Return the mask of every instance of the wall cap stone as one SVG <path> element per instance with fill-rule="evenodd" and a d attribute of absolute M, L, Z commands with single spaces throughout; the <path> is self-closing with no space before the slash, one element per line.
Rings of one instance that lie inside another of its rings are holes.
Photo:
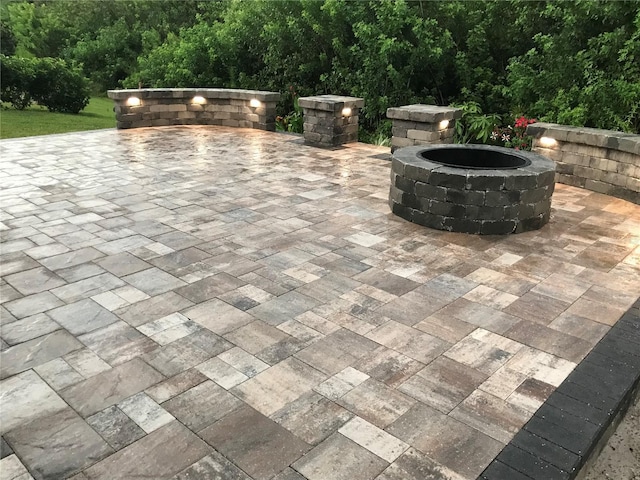
<path fill-rule="evenodd" d="M 142 99 L 181 98 L 189 98 L 197 95 L 213 99 L 230 99 L 247 100 L 256 99 L 263 102 L 278 102 L 281 96 L 279 92 L 238 89 L 210 88 L 146 88 L 144 89 L 129 89 L 109 90 L 107 93 L 109 98 L 115 100 L 125 100 L 131 96 L 135 96 Z"/>
<path fill-rule="evenodd" d="M 419 122 L 427 122 L 431 123 L 460 118 L 463 112 L 461 108 L 439 106 L 420 104 L 414 104 L 399 107 L 395 107 L 387 109 L 387 117 L 391 119 Z"/>
<path fill-rule="evenodd" d="M 344 108 L 363 108 L 365 103 L 363 98 L 345 96 L 331 95 L 319 95 L 317 96 L 302 97 L 298 99 L 298 105 L 303 108 L 333 112 L 341 111 Z"/>
<path fill-rule="evenodd" d="M 562 142 L 568 142 L 585 145 L 612 149 L 640 155 L 640 135 L 601 129 L 582 127 L 567 126 L 558 124 L 548 123 L 535 123 L 527 126 L 526 133 L 536 138 L 549 137 Z"/>

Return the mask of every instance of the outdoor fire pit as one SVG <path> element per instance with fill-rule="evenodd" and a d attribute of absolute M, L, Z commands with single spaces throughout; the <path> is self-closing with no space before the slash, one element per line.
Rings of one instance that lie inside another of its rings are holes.
<path fill-rule="evenodd" d="M 551 197 L 554 189 L 555 163 L 539 154 L 485 145 L 468 145 L 453 145 L 414 146 L 398 149 L 393 153 L 389 203 L 393 213 L 414 223 L 441 230 L 479 234 L 501 234 L 518 233 L 538 229 L 547 223 L 550 217 Z"/>

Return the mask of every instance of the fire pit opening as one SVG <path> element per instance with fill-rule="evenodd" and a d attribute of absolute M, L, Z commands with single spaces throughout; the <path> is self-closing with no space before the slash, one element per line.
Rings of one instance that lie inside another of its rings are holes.
<path fill-rule="evenodd" d="M 389 204 L 393 213 L 414 223 L 442 230 L 479 234 L 501 234 L 518 233 L 539 229 L 550 220 L 551 198 L 555 183 L 555 162 L 537 154 L 484 145 L 434 145 L 430 146 L 414 146 L 398 149 L 393 153 Z"/>
<path fill-rule="evenodd" d="M 512 151 L 501 151 L 478 149 L 471 148 L 467 145 L 449 146 L 444 148 L 423 150 L 420 155 L 427 160 L 447 166 L 455 168 L 482 169 L 513 169 L 523 167 L 531 164 L 531 160 L 516 154 Z"/>

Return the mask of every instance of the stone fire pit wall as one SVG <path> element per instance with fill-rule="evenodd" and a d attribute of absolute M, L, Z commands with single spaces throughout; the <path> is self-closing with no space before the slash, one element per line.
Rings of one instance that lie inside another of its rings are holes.
<path fill-rule="evenodd" d="M 536 123 L 527 126 L 527 134 L 534 136 L 533 151 L 548 157 L 556 162 L 556 181 L 624 199 L 640 205 L 640 135 L 604 130 L 545 123 Z"/>
<path fill-rule="evenodd" d="M 398 148 L 415 145 L 446 144 L 453 143 L 455 121 L 462 116 L 462 110 L 457 108 L 418 104 L 404 106 L 387 109 L 387 117 L 393 121 L 392 130 L 391 151 L 393 152 Z"/>
<path fill-rule="evenodd" d="M 330 95 L 318 95 L 320 96 L 303 97 L 299 98 L 298 104 L 303 110 L 304 123 L 303 127 L 305 143 L 321 147 L 332 147 L 347 143 L 358 142 L 358 130 L 359 112 L 364 106 L 364 98 Z"/>
<path fill-rule="evenodd" d="M 529 165 L 512 169 L 491 170 L 454 168 L 421 158 L 422 151 L 449 147 L 446 145 L 404 147 L 393 152 L 389 205 L 393 213 L 411 222 L 439 230 L 478 234 L 503 234 L 518 233 L 539 229 L 549 221 L 552 194 L 554 190 L 555 164 L 550 160 L 530 152 L 518 152 L 518 156 L 530 161 Z M 482 145 L 459 145 L 454 148 L 470 148 L 478 151 L 498 148 Z"/>
<path fill-rule="evenodd" d="M 165 89 L 132 89 L 108 91 L 108 97 L 114 100 L 117 128 L 122 129 L 143 127 L 177 125 L 215 125 L 275 131 L 276 105 L 280 98 L 280 93 L 276 92 L 213 88 L 169 88 Z"/>

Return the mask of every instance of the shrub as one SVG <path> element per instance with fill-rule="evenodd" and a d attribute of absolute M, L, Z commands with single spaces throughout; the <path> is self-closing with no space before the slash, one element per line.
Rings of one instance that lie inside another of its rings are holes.
<path fill-rule="evenodd" d="M 294 133 L 303 133 L 303 112 L 301 107 L 299 107 L 298 100 L 298 95 L 293 86 L 289 86 L 289 90 L 285 95 L 290 101 L 284 103 L 292 103 L 293 109 L 283 116 L 278 115 L 276 118 L 276 130 Z"/>
<path fill-rule="evenodd" d="M 462 109 L 462 116 L 455 124 L 455 128 L 454 139 L 455 143 L 487 143 L 494 129 L 500 122 L 500 116 L 496 114 L 483 114 L 481 107 L 477 102 L 469 102 L 451 105 Z"/>
<path fill-rule="evenodd" d="M 29 58 L 0 55 L 0 60 L 2 83 L 0 93 L 2 101 L 11 103 L 14 108 L 23 109 L 27 107 L 34 101 L 53 112 L 78 113 L 88 104 L 90 94 L 88 80 L 84 78 L 79 70 L 68 65 L 64 60 L 52 58 Z"/>
<path fill-rule="evenodd" d="M 32 102 L 32 98 L 30 85 L 34 83 L 35 72 L 34 71 L 34 59 L 15 57 L 8 57 L 4 55 L 0 55 L 0 75 L 2 82 L 0 92 L 0 99 L 4 102 L 10 103 L 16 109 L 21 110 L 29 106 Z"/>

